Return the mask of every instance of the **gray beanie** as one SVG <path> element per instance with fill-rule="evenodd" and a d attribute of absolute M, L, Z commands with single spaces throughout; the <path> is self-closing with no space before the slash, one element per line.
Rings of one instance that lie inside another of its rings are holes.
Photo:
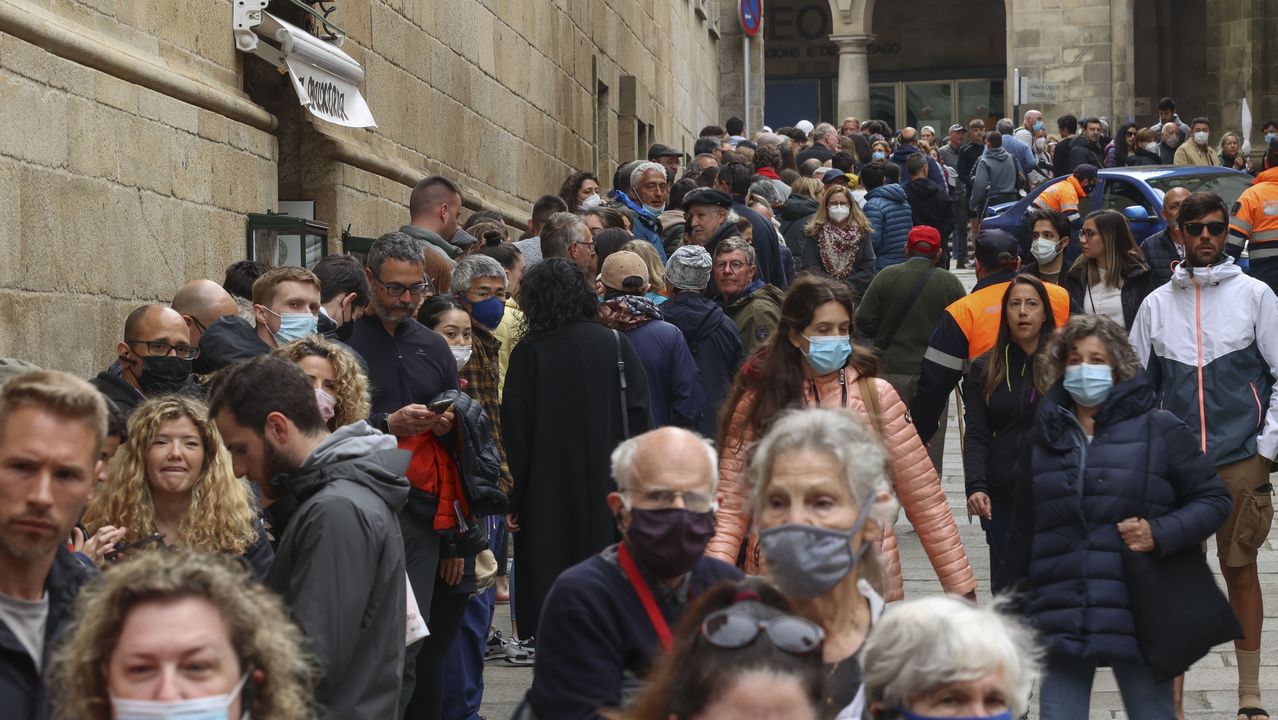
<path fill-rule="evenodd" d="M 709 282 L 713 261 L 705 248 L 699 245 L 685 245 L 676 249 L 669 259 L 666 266 L 666 279 L 674 288 L 694 290 L 705 290 Z"/>

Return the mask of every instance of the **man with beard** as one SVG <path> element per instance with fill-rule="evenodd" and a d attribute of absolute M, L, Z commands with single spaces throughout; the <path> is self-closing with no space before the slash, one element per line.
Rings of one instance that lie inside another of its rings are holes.
<path fill-rule="evenodd" d="M 456 467 L 445 446 L 436 439 L 452 430 L 454 416 L 451 409 L 435 412 L 428 407 L 444 390 L 459 390 L 458 366 L 445 339 L 413 318 L 429 288 L 422 246 L 405 233 L 394 232 L 378 237 L 368 252 L 365 271 L 370 287 L 370 312 L 358 321 L 348 343 L 368 360 L 368 377 L 373 388 L 371 426 L 398 438 L 399 447 L 412 451 L 414 458 L 408 475 L 411 487 L 407 506 L 400 514 L 408 575 L 423 617 L 428 618 L 435 580 L 440 564 L 440 537 L 434 530 L 437 511 L 452 513 L 454 508 L 441 506 L 439 489 L 449 484 L 448 472 Z M 409 681 L 415 676 L 417 646 L 409 649 Z M 412 683 L 406 682 L 405 695 L 412 695 Z"/>
<path fill-rule="evenodd" d="M 93 492 L 107 427 L 107 405 L 100 393 L 84 381 L 64 373 L 39 371 L 17 376 L 0 385 L 0 699 L 7 718 L 49 718 L 50 707 L 41 674 L 52 649 L 69 620 L 70 605 L 90 575 L 64 545 Z"/>
<path fill-rule="evenodd" d="M 265 583 L 282 597 L 318 663 L 322 680 L 316 695 L 331 717 L 375 719 L 398 715 L 406 638 L 405 541 L 395 514 L 404 506 L 410 488 L 404 477 L 409 454 L 396 448 L 395 441 L 361 420 L 329 433 L 317 405 L 311 381 L 296 364 L 268 354 L 229 368 L 218 382 L 209 406 L 238 476 L 247 476 L 258 488 L 266 505 L 289 495 L 299 503 L 277 544 L 276 557 Z"/>
<path fill-rule="evenodd" d="M 742 577 L 735 567 L 703 555 L 714 530 L 715 493 L 718 482 L 717 456 L 708 443 L 687 430 L 666 427 L 648 432 L 621 443 L 611 455 L 611 470 L 618 489 L 607 496 L 607 503 L 625 539 L 565 571 L 552 586 L 542 615 L 533 684 L 525 700 L 539 718 L 594 718 L 600 709 L 621 706 L 629 685 L 639 680 L 670 646 L 672 628 L 677 626 L 691 599 L 703 594 L 714 582 Z"/>
<path fill-rule="evenodd" d="M 192 371 L 192 360 L 199 356 L 199 349 L 190 343 L 190 332 L 181 314 L 167 306 L 151 304 L 139 307 L 130 313 L 125 322 L 123 339 L 116 347 L 117 362 L 88 381 L 127 415 L 148 398 L 178 391 L 188 384 Z"/>

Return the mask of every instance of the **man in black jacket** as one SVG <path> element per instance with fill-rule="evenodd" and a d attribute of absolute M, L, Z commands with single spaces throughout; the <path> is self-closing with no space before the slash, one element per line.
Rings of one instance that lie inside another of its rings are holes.
<path fill-rule="evenodd" d="M 178 391 L 189 384 L 192 371 L 192 360 L 199 356 L 199 350 L 191 344 L 189 329 L 181 314 L 166 306 L 153 304 L 139 307 L 130 313 L 125 322 L 123 339 L 116 347 L 117 361 L 89 382 L 127 415 L 149 397 Z"/>
<path fill-rule="evenodd" d="M 942 238 L 949 238 L 953 230 L 953 207 L 946 188 L 939 185 L 928 177 L 929 169 L 928 158 L 921 153 L 915 153 L 906 158 L 906 166 L 910 179 L 905 187 L 912 214 L 913 224 L 930 226 L 936 229 Z M 943 252 L 942 267 L 948 266 L 947 257 Z"/>
<path fill-rule="evenodd" d="M 1053 155 L 1053 176 L 1060 177 L 1070 174 L 1073 168 L 1070 163 L 1070 150 L 1074 141 L 1078 136 L 1078 120 L 1073 114 L 1067 114 L 1058 118 L 1057 122 L 1060 139 L 1055 148 Z M 1095 167 L 1103 167 L 1098 162 Z"/>
<path fill-rule="evenodd" d="M 246 476 L 261 489 L 264 504 L 291 494 L 299 503 L 280 539 L 266 584 L 281 595 L 318 661 L 323 676 L 317 695 L 332 717 L 382 719 L 399 714 L 407 619 L 404 544 L 396 514 L 407 502 L 409 487 L 405 476 L 410 454 L 397 448 L 395 440 L 360 421 L 329 433 L 317 407 L 311 381 L 295 364 L 269 354 L 230 368 L 216 388 L 209 406 L 231 456 L 236 476 Z"/>
<path fill-rule="evenodd" d="M 101 394 L 87 383 L 62 372 L 38 371 L 16 376 L 0 386 L 0 657 L 0 701 L 4 717 L 19 720 L 44 720 L 50 717 L 49 697 L 40 675 L 69 619 L 69 607 L 90 574 L 65 548 L 65 543 L 92 493 L 107 428 L 107 406 Z"/>
<path fill-rule="evenodd" d="M 1174 187 L 1167 191 L 1163 199 L 1163 216 L 1167 226 L 1163 231 L 1149 236 L 1140 245 L 1149 265 L 1153 287 L 1158 287 L 1170 281 L 1174 270 L 1173 266 L 1184 259 L 1184 244 L 1176 219 L 1180 206 L 1190 193 L 1185 187 Z"/>
<path fill-rule="evenodd" d="M 1100 143 L 1102 132 L 1102 123 L 1098 118 L 1090 117 L 1082 121 L 1082 131 L 1070 144 L 1068 163 L 1068 171 L 1071 172 L 1080 165 L 1091 165 L 1098 168 L 1104 166 L 1103 158 L 1104 153 Z M 1060 144 L 1056 151 L 1060 153 Z"/>

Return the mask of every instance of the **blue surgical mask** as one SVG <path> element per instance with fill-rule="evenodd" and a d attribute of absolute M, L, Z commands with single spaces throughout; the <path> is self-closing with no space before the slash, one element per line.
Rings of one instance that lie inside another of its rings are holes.
<path fill-rule="evenodd" d="M 1278 133 L 1269 132 L 1265 134 L 1265 140 L 1266 144 L 1271 143 L 1278 139 Z"/>
<path fill-rule="evenodd" d="M 247 672 L 230 693 L 188 700 L 161 701 L 125 699 L 112 696 L 111 701 L 114 718 L 120 720 L 226 720 L 228 708 L 238 696 L 248 677 Z M 248 717 L 248 707 L 243 707 L 242 717 Z"/>
<path fill-rule="evenodd" d="M 495 329 L 503 318 L 505 307 L 504 301 L 500 298 L 495 296 L 486 300 L 471 304 L 471 317 L 490 330 Z"/>
<path fill-rule="evenodd" d="M 997 715 L 987 716 L 956 717 L 949 717 L 943 718 L 936 716 L 932 716 L 917 714 L 903 709 L 898 711 L 902 720 L 1012 720 L 1012 714 L 1010 710 Z"/>
<path fill-rule="evenodd" d="M 1109 395 L 1113 385 L 1113 370 L 1109 365 L 1084 363 L 1067 366 L 1064 373 L 1064 387 L 1079 406 L 1092 407 L 1101 405 Z"/>
<path fill-rule="evenodd" d="M 278 344 L 284 344 L 318 333 L 317 317 L 309 313 L 279 313 L 264 307 L 266 311 L 280 318 L 280 329 L 273 334 Z"/>
<path fill-rule="evenodd" d="M 650 213 L 653 218 L 660 216 L 665 210 L 664 206 L 656 206 L 644 204 L 643 209 L 649 213 Z"/>
<path fill-rule="evenodd" d="M 882 151 L 874 151 L 872 154 L 872 161 L 881 161 L 885 159 L 885 153 Z"/>
<path fill-rule="evenodd" d="M 819 374 L 824 375 L 843 368 L 851 354 L 850 336 L 844 335 L 830 336 L 803 337 L 809 341 L 810 347 L 805 356 L 808 363 Z"/>
<path fill-rule="evenodd" d="M 1041 120 L 1034 123 L 1033 128 L 1034 132 L 1040 132 L 1043 128 L 1043 123 Z"/>

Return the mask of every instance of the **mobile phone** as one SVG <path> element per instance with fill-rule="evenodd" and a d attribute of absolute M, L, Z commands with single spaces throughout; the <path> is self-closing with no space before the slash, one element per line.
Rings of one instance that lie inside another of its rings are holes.
<path fill-rule="evenodd" d="M 436 414 L 442 414 L 451 408 L 454 400 L 448 399 L 434 402 L 427 405 L 429 411 Z"/>
<path fill-rule="evenodd" d="M 118 559 L 120 553 L 148 545 L 154 543 L 162 543 L 163 539 L 165 535 L 157 532 L 131 543 L 116 543 L 113 548 L 103 555 L 107 560 L 114 561 Z"/>

